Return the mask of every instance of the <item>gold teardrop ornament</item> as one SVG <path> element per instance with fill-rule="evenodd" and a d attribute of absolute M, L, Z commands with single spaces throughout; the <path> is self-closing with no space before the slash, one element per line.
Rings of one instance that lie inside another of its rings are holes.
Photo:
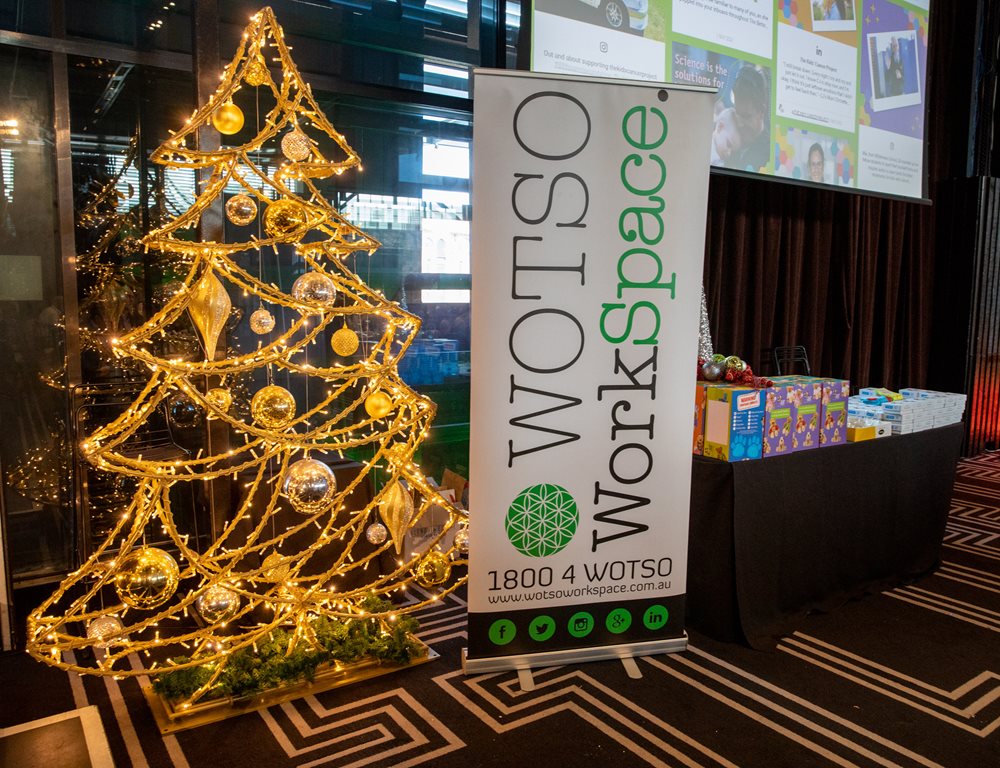
<path fill-rule="evenodd" d="M 397 554 L 401 553 L 405 535 L 414 516 L 414 503 L 411 495 L 397 479 L 385 491 L 382 499 L 379 504 L 380 515 L 390 534 Z"/>
<path fill-rule="evenodd" d="M 231 309 L 231 300 L 225 288 L 209 269 L 194 287 L 192 299 L 187 308 L 204 343 L 207 361 L 214 360 L 218 339 L 230 315 Z"/>

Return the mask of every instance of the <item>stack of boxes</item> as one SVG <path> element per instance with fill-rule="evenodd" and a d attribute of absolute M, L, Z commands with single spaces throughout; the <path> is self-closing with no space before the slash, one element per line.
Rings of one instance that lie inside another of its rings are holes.
<path fill-rule="evenodd" d="M 774 379 L 774 386 L 761 390 L 725 384 L 697 382 L 693 442 L 693 452 L 728 461 L 735 461 L 785 455 L 797 451 L 844 443 L 847 437 L 846 408 L 850 382 L 838 379 L 798 376 L 787 376 Z"/>
<path fill-rule="evenodd" d="M 906 434 L 960 422 L 964 412 L 966 398 L 964 394 L 943 393 L 929 390 L 908 388 L 900 390 L 898 394 L 883 389 L 863 388 L 858 396 L 850 398 L 848 410 L 854 424 L 860 431 L 855 439 L 865 439 L 869 427 L 875 427 L 876 436 L 882 434 Z"/>

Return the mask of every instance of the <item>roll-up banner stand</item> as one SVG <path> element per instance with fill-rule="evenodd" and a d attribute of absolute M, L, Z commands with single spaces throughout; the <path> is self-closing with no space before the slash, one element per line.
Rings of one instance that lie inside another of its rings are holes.
<path fill-rule="evenodd" d="M 693 410 L 708 186 L 708 156 L 713 123 L 713 92 L 704 88 L 477 69 L 475 73 L 472 254 L 472 399 L 471 406 L 469 640 L 463 668 L 472 673 L 683 650 Z"/>

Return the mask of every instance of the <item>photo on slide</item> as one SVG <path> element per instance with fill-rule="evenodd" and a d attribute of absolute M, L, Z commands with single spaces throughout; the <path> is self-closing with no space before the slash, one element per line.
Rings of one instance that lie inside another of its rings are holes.
<path fill-rule="evenodd" d="M 646 32 L 650 25 L 650 0 L 534 0 L 534 10 L 540 12 L 597 25 L 612 30 L 646 37 Z"/>
<path fill-rule="evenodd" d="M 710 154 L 710 165 L 761 173 L 771 173 L 770 143 L 771 139 L 771 70 L 749 62 L 722 56 L 716 59 L 713 54 L 708 61 L 714 61 L 716 72 L 726 71 L 728 76 L 718 92 L 715 104 Z"/>
<path fill-rule="evenodd" d="M 796 128 L 787 128 L 778 125 L 775 137 L 775 175 L 814 183 L 853 187 L 856 181 L 856 164 L 857 152 L 850 140 Z"/>
<path fill-rule="evenodd" d="M 892 32 L 869 33 L 866 37 L 866 50 L 868 58 L 872 94 L 871 107 L 874 111 L 882 111 L 921 103 L 920 74 L 918 64 L 916 32 L 911 29 Z"/>
<path fill-rule="evenodd" d="M 856 0 L 812 0 L 811 4 L 812 22 L 813 31 L 819 32 L 842 31 L 853 31 L 857 29 L 856 14 L 854 4 Z"/>

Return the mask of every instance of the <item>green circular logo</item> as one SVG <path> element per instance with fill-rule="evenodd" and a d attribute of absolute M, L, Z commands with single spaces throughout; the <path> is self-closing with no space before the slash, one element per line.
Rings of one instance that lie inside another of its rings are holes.
<path fill-rule="evenodd" d="M 551 616 L 544 615 L 540 615 L 533 618 L 529 625 L 529 634 L 532 639 L 538 642 L 543 642 L 551 638 L 555 632 L 555 622 Z"/>
<path fill-rule="evenodd" d="M 624 608 L 616 608 L 609 613 L 606 619 L 606 626 L 609 631 L 615 634 L 619 634 L 625 632 L 630 626 L 632 621 L 632 617 L 629 611 Z"/>
<path fill-rule="evenodd" d="M 493 622 L 488 631 L 488 636 L 490 640 L 494 645 L 501 646 L 508 644 L 513 640 L 516 634 L 516 628 L 513 622 L 507 619 L 500 619 Z"/>
<path fill-rule="evenodd" d="M 646 628 L 650 630 L 659 630 L 667 624 L 669 617 L 669 613 L 666 607 L 659 605 L 653 605 L 646 609 L 643 618 L 643 623 Z"/>
<path fill-rule="evenodd" d="M 522 554 L 532 557 L 544 557 L 557 553 L 566 547 L 575 533 L 579 522 L 579 514 L 576 502 L 566 489 L 554 484 L 541 484 L 525 488 L 509 506 L 505 521 L 506 533 L 511 544 Z"/>
<path fill-rule="evenodd" d="M 580 638 L 584 637 L 590 634 L 594 627 L 594 620 L 592 615 L 584 610 L 571 616 L 568 623 L 568 631 L 573 637 Z"/>

